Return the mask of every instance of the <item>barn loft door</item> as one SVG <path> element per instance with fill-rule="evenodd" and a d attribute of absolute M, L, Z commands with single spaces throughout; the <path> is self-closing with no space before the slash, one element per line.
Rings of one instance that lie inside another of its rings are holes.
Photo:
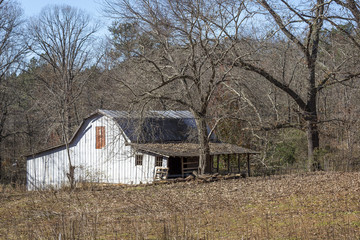
<path fill-rule="evenodd" d="M 96 129 L 96 149 L 100 149 L 104 147 L 105 147 L 105 127 L 103 126 L 97 126 Z"/>

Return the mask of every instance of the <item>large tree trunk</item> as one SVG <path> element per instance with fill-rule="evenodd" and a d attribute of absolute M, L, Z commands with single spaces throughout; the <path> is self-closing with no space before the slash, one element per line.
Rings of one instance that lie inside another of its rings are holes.
<path fill-rule="evenodd" d="M 320 144 L 319 142 L 318 119 L 317 113 L 316 94 L 315 88 L 313 88 L 310 92 L 310 96 L 307 105 L 307 110 L 305 114 L 306 126 L 307 137 L 308 149 L 308 162 L 307 167 L 308 171 L 316 171 L 321 169 L 319 161 L 315 153 L 315 151 L 319 149 Z"/>
<path fill-rule="evenodd" d="M 311 57 L 308 61 L 309 76 L 308 97 L 306 106 L 305 111 L 305 116 L 307 132 L 308 152 L 308 163 L 307 165 L 308 171 L 316 171 L 321 169 L 318 157 L 314 154 L 316 150 L 318 150 L 320 145 L 319 142 L 318 119 L 317 110 L 317 98 L 318 90 L 316 84 L 316 64 L 315 64 L 317 57 L 318 35 L 313 42 L 313 49 Z"/>
<path fill-rule="evenodd" d="M 315 155 L 314 153 L 319 147 L 319 134 L 316 120 L 309 120 L 306 122 L 307 126 L 307 132 L 308 152 L 308 162 L 307 167 L 309 171 L 319 170 L 321 169 L 319 161 Z"/>
<path fill-rule="evenodd" d="M 198 173 L 200 174 L 204 174 L 205 172 L 206 164 L 210 162 L 210 148 L 207 133 L 208 135 L 206 122 L 205 117 L 205 115 L 193 112 L 195 119 L 198 131 L 199 151 L 199 162 Z"/>

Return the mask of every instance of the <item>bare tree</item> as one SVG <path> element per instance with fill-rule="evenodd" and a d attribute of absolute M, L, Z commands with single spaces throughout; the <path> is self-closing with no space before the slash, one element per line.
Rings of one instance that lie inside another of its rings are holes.
<path fill-rule="evenodd" d="M 70 136 L 74 115 L 76 115 L 76 101 L 81 94 L 84 86 L 88 79 L 88 75 L 84 75 L 83 70 L 90 65 L 95 63 L 91 55 L 94 45 L 94 34 L 97 30 L 98 26 L 92 23 L 90 16 L 81 10 L 65 5 L 59 6 L 55 5 L 44 8 L 38 17 L 31 19 L 28 28 L 29 49 L 41 59 L 45 63 L 42 71 L 35 76 L 49 92 L 51 98 L 51 102 L 58 113 L 60 119 L 63 136 L 63 140 L 68 150 L 68 140 Z M 74 183 L 74 169 L 76 167 L 72 165 L 69 152 L 68 151 L 69 165 L 69 171 L 68 175 L 72 187 Z"/>
<path fill-rule="evenodd" d="M 244 44 L 240 44 L 234 53 L 237 60 L 235 66 L 257 74 L 287 95 L 296 103 L 299 108 L 302 118 L 306 123 L 306 127 L 308 147 L 308 169 L 320 169 L 320 165 L 314 156 L 314 152 L 320 145 L 318 125 L 319 121 L 318 110 L 318 94 L 325 88 L 334 84 L 346 82 L 359 76 L 359 72 L 357 71 L 345 74 L 344 62 L 326 65 L 326 61 L 320 60 L 319 55 L 321 51 L 320 40 L 321 42 L 321 34 L 324 29 L 324 22 L 328 11 L 329 3 L 322 0 L 312 1 L 307 1 L 301 4 L 295 5 L 291 5 L 289 1 L 283 0 L 271 2 L 264 0 L 258 0 L 255 5 L 251 6 L 251 11 L 261 15 L 261 19 L 266 18 L 265 24 L 269 29 L 263 29 L 257 32 L 258 38 L 251 37 L 250 41 L 233 34 L 233 32 L 224 31 L 230 40 L 242 43 L 246 41 L 249 47 L 245 49 Z M 300 53 L 298 57 L 301 66 L 297 69 L 298 74 L 297 78 L 306 88 L 304 92 L 297 89 L 293 83 L 288 79 L 284 80 L 282 76 L 283 71 L 276 71 L 264 58 L 271 49 L 266 46 L 268 43 L 273 44 L 283 41 L 285 39 Z"/>
<path fill-rule="evenodd" d="M 1 147 L 3 140 L 11 135 L 11 133 L 5 133 L 5 126 L 10 114 L 9 107 L 12 104 L 14 97 L 9 90 L 9 86 L 11 79 L 10 75 L 16 72 L 17 69 L 20 64 L 25 52 L 25 46 L 22 40 L 21 24 L 23 23 L 22 16 L 22 11 L 19 7 L 16 2 L 9 0 L 0 0 L 0 147 Z M 2 153 L 0 153 L 0 178 L 1 176 Z"/>
<path fill-rule="evenodd" d="M 356 48 L 360 49 L 360 40 L 359 36 L 360 32 L 360 5 L 358 1 L 352 0 L 335 0 L 329 3 L 333 10 L 326 16 L 325 20 L 330 23 L 332 27 L 337 29 L 339 33 L 346 37 L 349 42 L 349 44 Z"/>
<path fill-rule="evenodd" d="M 239 29 L 240 24 L 247 14 L 241 11 L 245 7 L 243 1 L 238 1 L 231 6 L 225 1 L 216 0 L 208 1 L 199 0 L 195 1 L 165 0 L 151 2 L 146 0 L 131 1 L 125 0 L 104 0 L 104 11 L 118 20 L 130 23 L 138 28 L 138 38 L 132 36 L 132 39 L 142 39 L 144 35 L 153 43 L 144 47 L 139 40 L 136 45 L 127 56 L 132 56 L 125 64 L 136 65 L 133 78 L 129 79 L 129 73 L 124 77 L 119 77 L 125 86 L 131 89 L 139 102 L 145 104 L 150 101 L 156 100 L 166 104 L 176 104 L 191 111 L 195 118 L 198 130 L 198 141 L 200 145 L 199 154 L 199 172 L 204 173 L 206 165 L 210 160 L 209 138 L 206 124 L 209 116 L 209 106 L 213 98 L 214 93 L 218 90 L 221 83 L 228 81 L 228 75 L 232 68 L 223 66 L 223 62 L 234 47 L 234 43 L 227 44 L 224 33 L 224 29 L 236 33 Z"/>
<path fill-rule="evenodd" d="M 335 3 L 342 7 L 346 10 L 346 14 L 342 16 L 342 15 L 337 14 L 330 17 L 330 18 L 341 19 L 345 21 L 350 21 L 356 24 L 358 29 L 360 26 L 360 5 L 358 1 L 354 0 L 334 0 Z"/>

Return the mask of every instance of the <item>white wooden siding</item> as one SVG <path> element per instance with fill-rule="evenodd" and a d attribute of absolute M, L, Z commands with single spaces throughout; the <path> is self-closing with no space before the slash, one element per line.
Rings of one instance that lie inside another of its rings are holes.
<path fill-rule="evenodd" d="M 106 116 L 93 116 L 85 121 L 75 138 L 70 145 L 70 158 L 73 166 L 75 166 L 75 181 L 86 181 L 106 183 L 114 183 L 135 184 L 152 182 L 154 177 L 155 161 L 155 156 L 144 154 L 142 166 L 135 166 L 135 153 L 130 146 L 125 145 L 125 138 L 121 131 L 113 120 Z M 69 162 L 66 149 L 64 146 L 35 155 L 34 157 L 28 157 L 27 164 L 27 182 L 29 190 L 40 189 L 50 187 L 58 188 L 68 183 L 67 175 L 69 167 Z M 105 147 L 101 149 L 96 149 L 96 134 L 95 130 L 96 126 L 104 126 L 106 138 L 105 141 Z M 167 161 L 164 157 L 163 166 L 167 166 Z"/>

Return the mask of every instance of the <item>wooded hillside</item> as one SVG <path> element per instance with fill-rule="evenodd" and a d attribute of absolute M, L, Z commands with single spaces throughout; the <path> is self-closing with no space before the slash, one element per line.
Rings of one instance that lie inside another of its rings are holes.
<path fill-rule="evenodd" d="M 359 159 L 360 75 L 360 6 L 356 0 L 310 0 L 304 1 L 268 0 L 199 0 L 191 1 L 169 0 L 152 1 L 142 0 L 102 0 L 104 14 L 113 19 L 108 39 L 102 40 L 95 35 L 99 26 L 86 12 L 66 5 L 47 7 L 38 15 L 26 20 L 22 15 L 22 11 L 15 0 L 0 0 L 0 181 L 4 183 L 14 182 L 23 183 L 25 173 L 23 156 L 61 143 L 66 144 L 83 118 L 97 109 L 108 109 L 134 111 L 157 110 L 190 110 L 195 117 L 199 135 L 201 169 L 205 169 L 205 163 L 209 156 L 209 147 L 206 124 L 212 128 L 221 140 L 261 151 L 261 155 L 252 162 L 256 174 L 271 174 L 283 171 L 343 170 L 347 171 L 359 169 Z"/>

